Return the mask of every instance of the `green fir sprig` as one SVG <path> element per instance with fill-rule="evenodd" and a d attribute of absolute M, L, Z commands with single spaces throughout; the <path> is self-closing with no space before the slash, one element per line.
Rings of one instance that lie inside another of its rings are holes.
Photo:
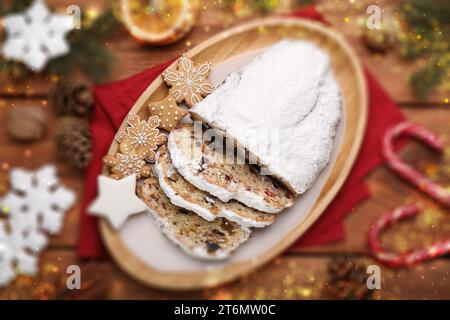
<path fill-rule="evenodd" d="M 228 5 L 231 6 L 237 3 L 241 3 L 245 5 L 249 8 L 263 14 L 268 14 L 272 12 L 278 8 L 281 4 L 280 0 L 248 0 L 244 1 L 234 0 L 227 0 Z M 301 6 L 314 4 L 315 0 L 296 0 L 292 3 Z"/>
<path fill-rule="evenodd" d="M 72 30 L 68 36 L 68 40 L 70 47 L 70 52 L 64 56 L 50 60 L 48 66 L 44 72 L 48 75 L 66 76 L 78 69 L 91 78 L 94 82 L 99 82 L 106 79 L 111 73 L 114 65 L 114 57 L 104 44 L 105 40 L 112 35 L 118 30 L 119 24 L 112 10 L 107 10 L 87 25 L 85 15 L 81 16 L 82 26 L 80 30 Z M 0 74 L 7 77 L 8 79 L 19 80 L 26 78 L 30 72 L 23 63 L 7 60 L 0 56 Z M 23 11 L 31 5 L 32 0 L 12 0 L 7 8 L 3 1 L 0 1 L 0 16 Z"/>
<path fill-rule="evenodd" d="M 412 87 L 418 96 L 424 98 L 428 95 L 438 86 L 445 81 L 450 81 L 450 2 L 445 0 L 405 0 L 399 7 L 400 16 L 406 25 L 406 32 L 402 33 L 399 39 L 401 46 L 401 54 L 406 59 L 412 60 L 421 57 L 425 57 L 429 58 L 429 62 L 411 76 L 410 83 Z"/>

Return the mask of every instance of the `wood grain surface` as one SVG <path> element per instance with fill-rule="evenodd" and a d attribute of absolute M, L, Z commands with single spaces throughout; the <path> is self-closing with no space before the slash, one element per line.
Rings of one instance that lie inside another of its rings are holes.
<path fill-rule="evenodd" d="M 110 261 L 81 261 L 76 258 L 76 249 L 79 221 L 79 205 L 68 212 L 63 231 L 60 235 L 51 238 L 50 246 L 42 255 L 41 264 L 53 263 L 63 272 L 69 264 L 78 264 L 86 274 L 100 269 L 108 277 L 108 289 L 98 293 L 97 297 L 112 299 L 167 299 L 171 298 L 210 299 L 268 298 L 289 299 L 320 298 L 328 262 L 335 257 L 347 254 L 363 259 L 368 259 L 366 236 L 370 223 L 385 211 L 414 199 L 429 203 L 429 199 L 394 175 L 386 167 L 382 166 L 372 172 L 366 179 L 371 191 L 371 198 L 356 207 L 345 220 L 346 239 L 338 243 L 301 249 L 281 256 L 262 269 L 239 280 L 215 289 L 176 293 L 152 289 L 134 281 Z M 346 1 L 317 1 L 318 7 L 332 25 L 345 35 L 366 67 L 372 72 L 402 109 L 408 119 L 434 131 L 446 140 L 446 146 L 450 145 L 449 106 L 442 101 L 448 92 L 440 89 L 426 101 L 419 100 L 410 90 L 407 81 L 408 75 L 424 62 L 405 63 L 393 52 L 388 52 L 385 56 L 375 55 L 362 46 L 353 25 L 343 21 L 347 15 L 351 23 L 364 12 L 367 1 L 359 1 L 362 7 L 357 11 Z M 7 109 L 14 106 L 30 103 L 44 110 L 50 120 L 50 127 L 45 140 L 29 145 L 17 145 L 7 138 L 2 124 L 0 131 L 0 182 L 4 183 L 7 174 L 5 163 L 12 167 L 36 168 L 47 163 L 55 163 L 64 184 L 75 190 L 80 198 L 83 188 L 83 175 L 71 170 L 56 158 L 52 137 L 56 119 L 46 99 L 51 83 L 37 76 L 22 83 L 0 83 L 0 123 L 2 123 Z M 214 1 L 204 1 L 205 7 L 202 11 L 198 25 L 188 37 L 173 45 L 162 47 L 144 47 L 131 40 L 125 31 L 120 31 L 108 44 L 116 56 L 117 66 L 112 79 L 122 78 L 178 56 L 193 46 L 227 27 L 239 23 L 240 19 L 229 19 L 227 15 L 213 5 Z M 450 299 L 449 273 L 450 261 L 444 257 L 409 269 L 396 272 L 382 267 L 382 288 L 375 293 L 374 298 L 401 299 Z M 414 165 L 427 160 L 442 163 L 443 159 L 433 154 L 423 146 L 410 143 L 402 153 L 402 157 Z M 387 243 L 406 227 L 412 233 L 418 232 L 412 224 L 392 228 L 382 239 Z M 91 1 L 77 0 L 81 8 L 95 6 L 100 10 L 109 4 L 108 0 Z M 47 0 L 57 9 L 74 3 L 66 0 Z M 396 1 L 378 1 L 384 10 L 391 10 Z M 449 230 L 444 230 L 442 236 L 448 236 Z"/>

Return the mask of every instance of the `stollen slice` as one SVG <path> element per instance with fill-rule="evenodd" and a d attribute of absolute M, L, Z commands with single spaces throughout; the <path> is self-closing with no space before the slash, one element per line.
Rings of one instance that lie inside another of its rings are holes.
<path fill-rule="evenodd" d="M 157 178 L 152 176 L 141 182 L 137 189 L 137 194 L 147 205 L 150 213 L 159 225 L 163 233 L 172 241 L 187 253 L 196 258 L 208 260 L 220 260 L 229 257 L 232 252 L 248 239 L 251 234 L 251 230 L 235 223 L 222 218 L 219 218 L 213 221 L 206 221 L 195 213 L 173 205 L 160 187 Z"/>
<path fill-rule="evenodd" d="M 196 213 L 206 220 L 211 221 L 219 217 L 223 217 L 245 227 L 265 227 L 271 224 L 275 221 L 275 214 L 262 212 L 246 206 L 235 200 L 224 202 L 202 190 L 196 188 L 182 177 L 173 166 L 168 150 L 165 146 L 160 148 L 156 157 L 155 170 L 158 176 L 160 186 L 173 204 Z"/>
<path fill-rule="evenodd" d="M 214 150 L 213 143 L 207 144 L 202 137 L 204 135 L 196 133 L 192 124 L 184 124 L 171 131 L 168 140 L 168 147 L 173 165 L 186 180 L 197 188 L 207 192 L 225 202 L 234 199 L 247 206 L 266 213 L 277 213 L 290 206 L 294 203 L 294 196 L 290 191 L 267 176 L 261 175 L 257 167 L 246 163 L 242 164 L 235 160 L 230 161 L 229 157 L 225 157 Z"/>

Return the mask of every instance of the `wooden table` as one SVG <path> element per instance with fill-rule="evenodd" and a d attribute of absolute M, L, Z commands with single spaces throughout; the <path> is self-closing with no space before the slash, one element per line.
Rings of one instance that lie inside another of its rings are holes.
<path fill-rule="evenodd" d="M 417 198 L 433 206 L 432 202 L 382 166 L 366 177 L 372 194 L 371 198 L 354 209 L 345 220 L 346 239 L 338 243 L 302 249 L 287 253 L 256 272 L 230 284 L 217 288 L 200 291 L 175 293 L 152 289 L 135 281 L 124 273 L 111 261 L 79 261 L 76 256 L 80 209 L 79 203 L 67 215 L 62 233 L 51 238 L 50 245 L 41 256 L 41 265 L 53 265 L 63 276 L 67 265 L 76 264 L 82 268 L 82 280 L 96 274 L 107 275 L 107 281 L 98 286 L 98 290 L 79 294 L 80 298 L 135 299 L 206 298 L 213 299 L 240 299 L 253 298 L 298 299 L 323 297 L 321 288 L 327 285 L 327 266 L 330 260 L 344 254 L 367 261 L 369 254 L 366 237 L 370 223 L 382 213 Z M 363 16 L 367 5 L 363 0 L 356 5 L 352 2 L 318 1 L 318 7 L 332 25 L 346 35 L 366 67 L 371 71 L 400 106 L 408 119 L 433 130 L 447 140 L 450 133 L 450 106 L 444 103 L 444 98 L 450 94 L 441 89 L 424 102 L 415 97 L 408 84 L 408 76 L 425 61 L 407 63 L 401 60 L 394 51 L 381 55 L 373 54 L 364 47 L 358 36 L 357 18 Z M 80 198 L 83 188 L 83 176 L 69 168 L 57 159 L 52 137 L 56 118 L 47 102 L 47 96 L 51 83 L 37 76 L 18 84 L 11 82 L 0 84 L 0 122 L 4 119 L 5 111 L 10 107 L 27 103 L 37 105 L 44 110 L 50 120 L 50 131 L 44 140 L 28 145 L 19 145 L 8 139 L 0 126 L 0 164 L 4 167 L 23 167 L 32 169 L 48 163 L 55 163 L 63 183 L 74 190 Z M 175 57 L 205 39 L 229 26 L 239 23 L 239 18 L 230 19 L 230 15 L 211 1 L 205 1 L 198 25 L 187 38 L 173 45 L 162 47 L 144 47 L 134 42 L 123 30 L 107 44 L 117 57 L 117 67 L 111 80 L 123 78 Z M 450 261 L 446 258 L 440 258 L 407 270 L 395 271 L 382 267 L 382 289 L 375 292 L 374 298 L 400 299 L 412 299 L 450 298 Z M 416 221 L 407 222 L 388 231 L 383 238 L 387 247 L 394 249 L 420 246 L 423 238 L 407 236 L 413 234 L 442 239 L 450 234 L 448 211 L 438 207 L 438 225 L 425 230 L 419 230 Z M 419 165 L 425 161 L 449 165 L 450 159 L 442 159 L 418 145 L 410 144 L 403 152 L 403 157 L 412 163 Z M 74 2 L 65 0 L 48 0 L 56 8 L 63 8 Z M 107 0 L 95 1 L 95 8 L 101 10 L 109 4 Z M 388 11 L 393 7 L 392 1 L 379 1 L 382 8 Z M 78 0 L 78 4 L 83 8 L 92 8 L 92 1 Z M 0 177 L 5 179 L 8 170 L 1 170 Z"/>

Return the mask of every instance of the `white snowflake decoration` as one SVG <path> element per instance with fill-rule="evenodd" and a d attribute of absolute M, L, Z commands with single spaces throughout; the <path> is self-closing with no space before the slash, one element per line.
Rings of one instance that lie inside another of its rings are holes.
<path fill-rule="evenodd" d="M 73 192 L 60 185 L 56 173 L 55 167 L 48 165 L 33 172 L 20 169 L 13 169 L 10 173 L 11 190 L 0 202 L 2 210 L 6 215 L 7 221 L 0 221 L 0 286 L 7 284 L 16 276 L 16 271 L 32 275 L 37 272 L 37 257 L 34 255 L 44 248 L 47 242 L 45 232 L 55 234 L 61 230 L 65 212 L 74 205 L 75 197 Z"/>
<path fill-rule="evenodd" d="M 6 285 L 15 278 L 17 274 L 16 270 L 26 274 L 33 275 L 38 271 L 37 263 L 38 261 L 36 254 L 46 246 L 47 240 L 45 236 L 34 229 L 22 230 L 19 225 L 11 224 L 10 227 L 11 231 L 7 231 L 6 224 L 0 220 L 0 287 Z"/>
<path fill-rule="evenodd" d="M 7 33 L 7 39 L 1 51 L 5 58 L 15 60 L 22 62 L 33 71 L 38 72 L 42 71 L 50 59 L 62 56 L 68 53 L 70 49 L 65 37 L 73 27 L 73 17 L 63 14 L 52 14 L 47 7 L 43 0 L 35 0 L 31 7 L 21 14 L 12 14 L 8 15 L 3 18 L 3 26 Z"/>
<path fill-rule="evenodd" d="M 19 220 L 20 225 L 24 227 L 45 231 L 51 234 L 55 234 L 61 230 L 63 220 L 65 211 L 74 204 L 75 196 L 73 192 L 64 187 L 59 184 L 56 174 L 56 170 L 54 166 L 45 166 L 34 172 L 21 169 L 13 169 L 10 174 L 10 178 L 12 191 L 7 194 L 2 201 L 3 207 L 7 209 L 11 214 L 11 220 Z"/>

